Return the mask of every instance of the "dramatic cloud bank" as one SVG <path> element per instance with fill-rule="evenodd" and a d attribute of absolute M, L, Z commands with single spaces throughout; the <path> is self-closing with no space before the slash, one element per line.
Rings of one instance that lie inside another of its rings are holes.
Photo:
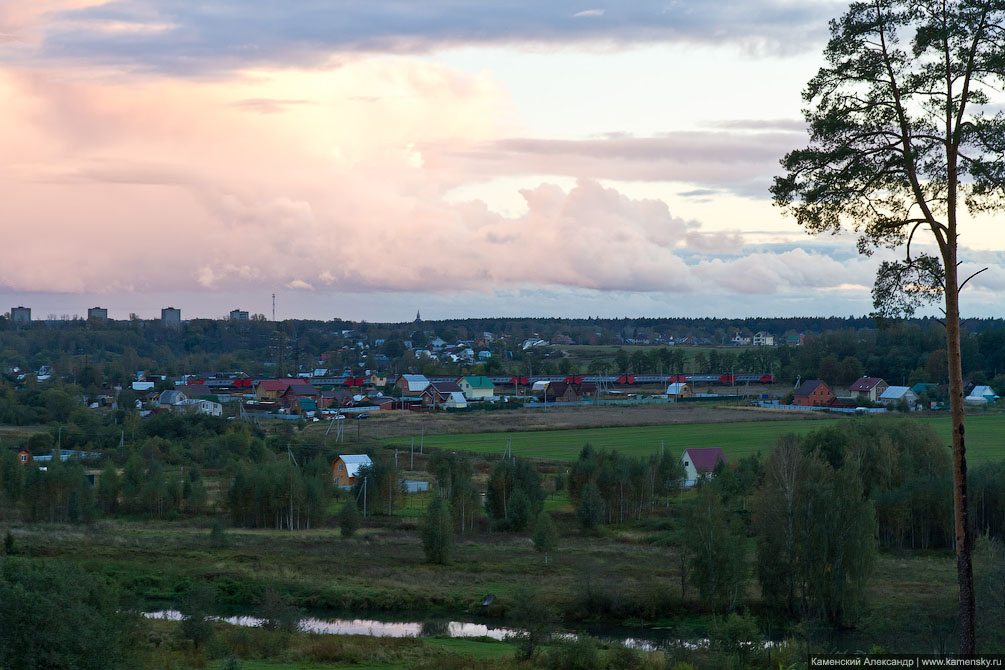
<path fill-rule="evenodd" d="M 412 54 L 461 45 L 538 45 L 598 44 L 616 47 L 657 42 L 742 45 L 757 52 L 797 52 L 820 40 L 826 29 L 826 21 L 840 9 L 842 3 L 760 0 L 738 3 L 646 0 L 593 8 L 571 0 L 555 0 L 545 3 L 523 0 L 431 0 L 419 3 L 408 0 L 302 0 L 293 3 L 277 0 L 248 3 L 241 0 L 141 0 L 109 2 L 98 0 L 53 0 L 0 10 L 0 35 L 12 57 L 60 63 L 86 63 L 190 74 L 238 70 L 255 66 L 320 66 L 330 63 L 334 54 L 367 53 Z"/>
<path fill-rule="evenodd" d="M 340 298 L 365 318 L 388 317 L 427 296 L 443 316 L 496 313 L 527 314 L 647 313 L 671 304 L 694 314 L 863 312 L 877 261 L 855 256 L 851 240 L 809 240 L 767 205 L 768 187 L 783 154 L 807 141 L 797 105 L 753 98 L 762 90 L 798 92 L 812 68 L 779 56 L 816 48 L 842 3 L 759 0 L 747 3 L 637 2 L 614 5 L 444 0 L 418 3 L 402 0 L 263 2 L 156 0 L 23 0 L 0 5 L 0 190 L 6 258 L 0 266 L 0 298 L 19 301 L 47 295 L 61 306 L 95 296 L 119 310 L 145 312 L 138 302 L 205 295 L 213 314 L 233 297 L 280 293 L 305 316 L 320 314 Z M 992 267 L 981 278 L 987 288 L 1005 285 L 1005 264 L 996 252 L 983 251 L 968 260 Z M 561 52 L 561 62 L 535 83 L 535 66 Z M 548 54 L 511 65 L 507 56 L 529 51 Z M 751 81 L 762 58 L 771 84 Z M 712 61 L 744 55 L 742 68 Z M 611 61 L 631 69 L 631 88 Z M 480 53 L 487 66 L 463 62 Z"/>

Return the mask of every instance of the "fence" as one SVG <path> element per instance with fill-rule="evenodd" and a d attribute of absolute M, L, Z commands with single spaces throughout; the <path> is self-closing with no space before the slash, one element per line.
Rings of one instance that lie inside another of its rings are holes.
<path fill-rule="evenodd" d="M 864 407 L 846 408 L 814 406 L 786 405 L 768 401 L 755 401 L 750 404 L 757 407 L 776 409 L 795 411 L 821 411 L 839 413 L 863 415 L 866 414 L 885 413 L 889 410 L 885 407 L 879 408 L 868 408 Z"/>

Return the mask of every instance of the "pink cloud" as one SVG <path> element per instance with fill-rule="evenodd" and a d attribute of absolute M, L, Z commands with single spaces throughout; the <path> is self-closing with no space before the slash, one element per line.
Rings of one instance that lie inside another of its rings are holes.
<path fill-rule="evenodd" d="M 527 211 L 511 218 L 490 211 L 481 201 L 451 203 L 445 196 L 457 186 L 483 174 L 435 149 L 451 145 L 462 156 L 500 145 L 515 129 L 505 94 L 489 75 L 465 75 L 446 67 L 401 59 L 361 60 L 330 71 L 247 72 L 228 81 L 196 82 L 108 73 L 68 80 L 49 71 L 0 71 L 0 97 L 10 101 L 0 133 L 0 197 L 5 205 L 7 248 L 32 251 L 10 255 L 0 267 L 0 285 L 10 290 L 91 293 L 162 290 L 231 292 L 275 289 L 464 293 L 546 286 L 612 291 L 695 292 L 772 292 L 783 286 L 835 284 L 852 282 L 846 267 L 809 253 L 763 254 L 695 261 L 709 255 L 741 253 L 744 242 L 737 234 L 708 233 L 672 213 L 662 200 L 634 199 L 585 177 L 569 190 L 545 183 L 522 191 Z M 602 142 L 574 149 L 589 161 L 619 160 L 617 147 Z M 247 114 L 248 100 L 281 102 L 282 114 Z M 627 152 L 658 161 L 659 148 L 629 142 Z M 556 166 L 571 171 L 567 147 Z M 299 104 L 303 90 L 312 90 L 311 104 Z M 528 159 L 549 165 L 545 150 Z"/>

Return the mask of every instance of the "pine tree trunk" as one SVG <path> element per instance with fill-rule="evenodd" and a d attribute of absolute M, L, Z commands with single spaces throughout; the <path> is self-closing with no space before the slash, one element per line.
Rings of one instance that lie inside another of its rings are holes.
<path fill-rule="evenodd" d="M 953 493 L 958 582 L 959 586 L 959 631 L 960 653 L 965 656 L 973 656 L 976 652 L 975 629 L 975 596 L 973 580 L 972 551 L 972 539 L 968 522 L 967 474 L 964 417 L 964 395 L 962 370 L 958 280 L 955 253 L 952 258 L 945 259 L 946 283 L 946 331 L 952 429 L 953 475 Z M 955 251 L 955 240 L 950 239 L 950 247 Z"/>

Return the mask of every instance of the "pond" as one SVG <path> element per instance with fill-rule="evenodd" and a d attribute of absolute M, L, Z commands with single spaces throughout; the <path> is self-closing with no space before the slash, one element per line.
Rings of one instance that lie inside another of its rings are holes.
<path fill-rule="evenodd" d="M 339 635 L 364 635 L 378 637 L 444 637 L 465 638 L 486 637 L 500 641 L 521 633 L 520 629 L 482 622 L 443 620 L 414 621 L 370 618 L 325 618 L 310 616 L 300 619 L 300 631 Z M 693 648 L 707 645 L 707 640 L 701 639 L 682 641 L 676 638 L 670 630 L 636 628 L 606 625 L 584 625 L 571 629 L 565 628 L 561 634 L 568 637 L 581 633 L 586 633 L 604 642 L 619 643 L 631 648 L 642 650 L 662 649 L 672 643 Z M 246 615 L 210 617 L 237 626 L 256 627 L 262 625 L 262 618 Z M 168 609 L 143 613 L 145 617 L 173 620 L 179 620 L 183 617 L 178 610 Z"/>

